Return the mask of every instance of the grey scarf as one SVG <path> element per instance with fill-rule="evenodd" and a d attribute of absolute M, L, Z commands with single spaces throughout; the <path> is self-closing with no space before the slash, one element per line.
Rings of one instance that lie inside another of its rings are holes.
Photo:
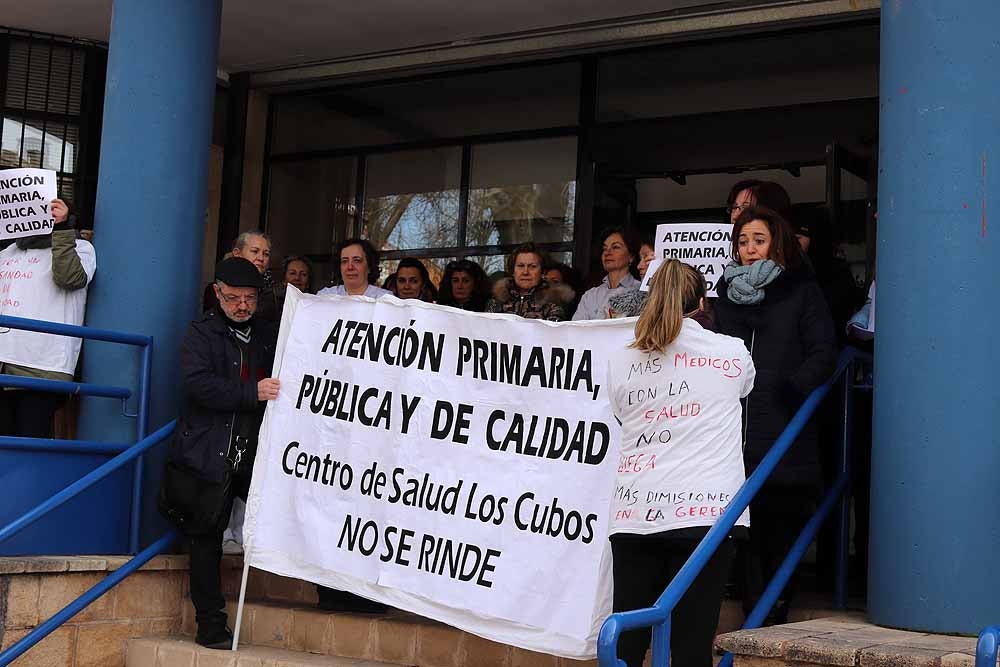
<path fill-rule="evenodd" d="M 751 305 L 760 303 L 764 299 L 765 295 L 763 288 L 772 282 L 782 273 L 783 269 L 771 259 L 757 261 L 747 266 L 734 263 L 729 264 L 724 271 L 724 276 L 727 282 L 727 295 L 732 302 L 742 305 Z"/>

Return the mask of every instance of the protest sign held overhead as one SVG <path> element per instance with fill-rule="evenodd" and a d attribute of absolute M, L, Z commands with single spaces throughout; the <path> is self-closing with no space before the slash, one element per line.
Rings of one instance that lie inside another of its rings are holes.
<path fill-rule="evenodd" d="M 54 222 L 50 209 L 50 202 L 57 197 L 57 188 L 56 173 L 50 170 L 25 168 L 19 169 L 0 170 L 0 240 L 52 233 Z"/>
<path fill-rule="evenodd" d="M 495 641 L 569 657 L 594 657 L 599 626 L 610 611 L 611 577 L 608 532 L 620 433 L 608 401 L 605 379 L 610 354 L 632 342 L 632 323 L 605 321 L 554 324 L 499 315 L 470 313 L 410 300 L 310 296 L 291 290 L 284 311 L 275 369 L 283 390 L 269 405 L 261 431 L 245 525 L 248 563 L 254 567 L 348 591 L 449 624 Z"/>
<path fill-rule="evenodd" d="M 678 223 L 657 225 L 655 252 L 659 260 L 676 259 L 697 269 L 704 275 L 707 285 L 707 297 L 717 297 L 717 282 L 722 277 L 725 266 L 731 261 L 732 247 L 732 224 L 726 223 Z M 646 284 L 656 268 L 652 264 L 647 271 Z"/>

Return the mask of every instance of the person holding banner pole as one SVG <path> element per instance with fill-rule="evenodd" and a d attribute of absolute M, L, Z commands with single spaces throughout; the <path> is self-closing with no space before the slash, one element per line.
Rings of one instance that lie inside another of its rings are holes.
<path fill-rule="evenodd" d="M 181 372 L 183 403 L 174 439 L 170 442 L 159 500 L 160 511 L 182 531 L 190 553 L 190 593 L 197 623 L 196 642 L 210 648 L 227 649 L 231 644 L 220 577 L 223 535 L 235 498 L 246 500 L 266 401 L 277 399 L 281 382 L 271 376 L 277 337 L 277 324 L 256 318 L 259 294 L 265 283 L 257 267 L 244 257 L 232 257 L 218 263 L 214 288 L 218 304 L 189 326 L 181 347 Z"/>
<path fill-rule="evenodd" d="M 680 569 L 745 481 L 741 432 L 742 399 L 752 391 L 756 372 L 751 357 L 742 340 L 705 330 L 693 316 L 703 309 L 707 283 L 699 270 L 673 259 L 665 261 L 651 278 L 648 302 L 635 325 L 635 338 L 629 347 L 610 357 L 607 374 L 610 404 L 623 429 L 616 488 L 628 490 L 629 502 L 615 514 L 610 539 L 613 553 L 614 611 L 623 611 L 650 606 Z M 734 537 L 745 536 L 750 517 L 744 512 L 729 539 L 722 543 L 675 608 L 671 618 L 671 664 L 675 667 L 712 667 L 712 646 L 727 576 L 735 550 Z M 624 632 L 619 643 L 619 654 L 629 667 L 640 667 L 650 642 L 649 629 Z"/>
<path fill-rule="evenodd" d="M 586 291 L 581 299 L 576 311 L 573 316 L 573 321 L 600 319 L 607 319 L 613 316 L 609 302 L 611 298 L 625 293 L 639 286 L 639 281 L 634 278 L 630 271 L 631 264 L 638 253 L 634 240 L 621 227 L 611 227 L 602 233 L 602 252 L 601 256 L 602 266 L 606 274 L 601 284 Z"/>
<path fill-rule="evenodd" d="M 744 460 L 750 472 L 759 464 L 808 395 L 833 373 L 838 349 L 832 320 L 811 265 L 805 260 L 791 226 L 774 210 L 752 207 L 741 213 L 733 228 L 732 262 L 725 268 L 714 310 L 718 332 L 741 338 L 750 349 L 759 377 L 754 393 L 747 399 L 746 412 Z M 751 504 L 753 520 L 743 576 L 743 603 L 746 611 L 752 609 L 766 585 L 774 575 L 810 515 L 822 484 L 817 424 L 811 419 Z M 767 622 L 774 624 L 785 622 L 795 587 L 795 577 L 789 582 Z"/>
<path fill-rule="evenodd" d="M 74 325 L 83 325 L 88 287 L 96 271 L 96 255 L 94 247 L 87 241 L 76 238 L 75 219 L 64 201 L 56 199 L 51 202 L 50 210 L 54 224 L 50 233 L 20 237 L 0 253 L 0 314 Z M 0 332 L 0 372 L 9 375 L 67 381 L 73 379 L 81 347 L 80 339 L 2 328 Z M 65 395 L 31 390 L 0 389 L 0 434 L 20 437 L 51 438 L 53 434 L 53 416 L 65 400 Z"/>

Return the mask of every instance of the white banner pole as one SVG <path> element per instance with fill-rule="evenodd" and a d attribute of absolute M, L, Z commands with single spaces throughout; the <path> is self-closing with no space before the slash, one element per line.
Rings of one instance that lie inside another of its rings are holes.
<path fill-rule="evenodd" d="M 233 632 L 233 638 L 232 651 L 237 651 L 238 649 L 242 618 L 245 600 L 250 564 L 249 544 L 245 544 L 244 563 L 239 598 L 237 606 L 235 625 Z"/>

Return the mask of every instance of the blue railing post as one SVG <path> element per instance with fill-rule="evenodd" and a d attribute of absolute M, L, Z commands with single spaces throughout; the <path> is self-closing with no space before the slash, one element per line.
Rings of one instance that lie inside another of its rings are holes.
<path fill-rule="evenodd" d="M 666 620 L 659 624 L 652 627 L 651 644 L 652 650 L 651 667 L 669 667 L 671 627 L 671 618 L 669 615 Z"/>
<path fill-rule="evenodd" d="M 991 626 L 984 629 L 980 634 L 977 643 L 976 650 L 975 667 L 997 667 L 998 646 L 1000 648 L 1000 626 Z"/>
<path fill-rule="evenodd" d="M 850 512 L 853 486 L 848 484 L 847 489 L 842 493 L 838 507 L 837 516 L 835 550 L 835 580 L 833 604 L 834 609 L 841 610 L 846 609 L 850 542 Z M 842 409 L 842 429 L 839 455 L 840 459 L 840 476 L 850 481 L 852 475 L 853 395 L 852 391 L 854 379 L 855 364 L 853 360 L 847 367 L 843 376 Z"/>
<path fill-rule="evenodd" d="M 143 347 L 142 366 L 139 381 L 137 416 L 137 441 L 145 438 L 148 432 L 150 397 L 150 388 L 152 368 L 152 339 Z M 133 469 L 132 497 L 129 532 L 129 549 L 132 554 L 138 553 L 141 530 L 143 484 L 143 456 L 136 458 Z"/>

